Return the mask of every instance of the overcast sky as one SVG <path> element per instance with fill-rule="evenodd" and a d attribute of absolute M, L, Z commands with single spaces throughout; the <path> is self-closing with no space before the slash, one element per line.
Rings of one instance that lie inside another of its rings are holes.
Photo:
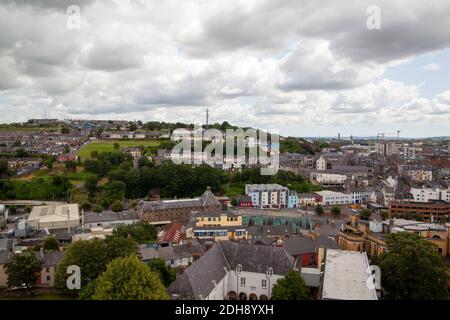
<path fill-rule="evenodd" d="M 241 0 L 165 1 L 135 0 L 0 0 L 0 122 L 22 121 L 43 116 L 53 118 L 150 120 L 203 123 L 207 106 L 210 111 L 210 122 L 223 121 L 267 129 L 278 129 L 282 134 L 299 136 L 374 135 L 380 132 L 394 135 L 398 129 L 402 137 L 450 135 L 450 1 L 395 1 Z M 366 11 L 369 5 L 377 5 L 381 10 L 381 30 L 368 30 L 366 23 L 370 15 Z M 77 4 L 81 9 L 80 29 L 67 28 L 67 7 Z"/>

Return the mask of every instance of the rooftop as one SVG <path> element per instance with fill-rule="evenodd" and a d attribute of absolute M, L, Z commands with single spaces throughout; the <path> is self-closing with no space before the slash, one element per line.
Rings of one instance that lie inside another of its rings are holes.
<path fill-rule="evenodd" d="M 378 300 L 376 290 L 372 289 L 367 286 L 368 275 L 367 271 L 369 267 L 367 256 L 365 252 L 358 252 L 332 249 L 328 249 L 326 253 L 325 271 L 322 296 L 323 299 L 354 300 Z"/>

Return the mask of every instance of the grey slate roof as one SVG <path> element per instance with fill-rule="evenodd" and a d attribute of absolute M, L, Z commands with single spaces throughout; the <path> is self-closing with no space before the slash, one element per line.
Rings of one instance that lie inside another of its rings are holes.
<path fill-rule="evenodd" d="M 139 253 L 143 261 L 154 259 L 157 258 L 161 258 L 165 260 L 168 260 L 184 258 L 190 258 L 193 256 L 191 250 L 187 246 L 183 245 L 175 246 L 161 247 L 157 249 L 152 247 L 148 248 L 143 248 L 139 249 Z"/>
<path fill-rule="evenodd" d="M 137 212 L 133 211 L 115 212 L 109 211 L 111 212 L 94 213 L 96 212 L 85 212 L 85 223 L 96 223 L 103 222 L 122 221 L 135 220 L 139 220 L 139 216 L 138 216 Z"/>
<path fill-rule="evenodd" d="M 47 267 L 56 266 L 64 255 L 64 252 L 58 251 L 48 251 L 43 253 L 41 252 L 35 252 L 37 259 L 41 261 L 43 265 L 43 267 Z"/>
<path fill-rule="evenodd" d="M 261 246 L 229 241 L 219 241 L 201 257 L 197 260 L 188 268 L 184 272 L 169 288 L 169 293 L 180 299 L 197 299 L 208 296 L 215 286 L 213 282 L 218 283 L 225 275 L 227 270 L 234 270 L 238 264 L 242 265 L 242 270 L 250 272 L 265 273 L 268 267 L 272 267 L 274 274 L 284 275 L 292 269 L 294 261 L 283 248 L 268 246 Z"/>

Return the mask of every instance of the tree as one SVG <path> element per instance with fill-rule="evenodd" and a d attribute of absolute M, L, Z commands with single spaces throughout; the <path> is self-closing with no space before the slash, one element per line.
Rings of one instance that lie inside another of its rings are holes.
<path fill-rule="evenodd" d="M 64 134 L 68 134 L 70 131 L 71 130 L 67 127 L 62 127 L 61 129 L 61 133 Z"/>
<path fill-rule="evenodd" d="M 130 236 L 138 243 L 146 243 L 155 240 L 157 235 L 156 230 L 154 226 L 145 221 L 140 221 L 136 223 L 129 225 L 120 225 L 116 227 L 113 231 L 113 235 L 125 238 L 127 238 Z"/>
<path fill-rule="evenodd" d="M 106 270 L 98 279 L 93 297 L 94 300 L 168 300 L 168 295 L 158 275 L 150 269 L 134 255 L 128 257 L 118 258 L 114 260 L 108 265 Z"/>
<path fill-rule="evenodd" d="M 137 125 L 134 123 L 130 123 L 129 128 L 130 131 L 134 131 L 137 130 Z"/>
<path fill-rule="evenodd" d="M 97 189 L 97 185 L 99 180 L 97 176 L 93 175 L 95 176 L 90 176 L 86 178 L 85 185 L 84 185 L 86 189 L 90 195 L 94 195 Z"/>
<path fill-rule="evenodd" d="M 362 220 L 369 220 L 372 214 L 372 211 L 369 209 L 364 209 L 360 212 L 360 216 Z"/>
<path fill-rule="evenodd" d="M 27 253 L 13 255 L 12 259 L 6 266 L 6 273 L 8 276 L 8 286 L 19 286 L 25 284 L 28 290 L 33 285 L 34 285 L 39 277 L 39 274 L 42 269 L 42 264 L 37 258 L 33 252 L 25 252 Z"/>
<path fill-rule="evenodd" d="M 382 210 L 380 213 L 380 215 L 383 220 L 386 220 L 388 217 L 388 212 L 386 210 Z"/>
<path fill-rule="evenodd" d="M 69 171 L 76 171 L 77 165 L 76 161 L 71 160 L 69 161 L 65 161 L 64 164 L 65 164 L 65 168 Z"/>
<path fill-rule="evenodd" d="M 381 283 L 385 293 L 385 298 L 398 300 L 401 299 L 413 300 L 448 299 L 448 285 L 449 277 L 447 274 L 447 268 L 442 257 L 433 245 L 416 234 L 407 232 L 391 233 L 387 239 L 387 247 L 388 251 L 379 256 L 378 263 L 381 270 Z"/>
<path fill-rule="evenodd" d="M 124 208 L 123 205 L 122 201 L 118 200 L 114 202 L 111 206 L 111 210 L 114 212 L 119 212 L 123 211 Z"/>
<path fill-rule="evenodd" d="M 303 279 L 300 275 L 298 271 L 292 270 L 287 273 L 285 277 L 277 281 L 272 290 L 272 300 L 304 300 L 309 299 L 309 290 L 306 285 Z"/>
<path fill-rule="evenodd" d="M 120 148 L 120 144 L 116 142 L 117 143 L 114 143 L 113 147 L 114 145 L 114 149 L 116 149 L 116 150 Z"/>
<path fill-rule="evenodd" d="M 92 203 L 90 201 L 86 200 L 81 204 L 81 208 L 86 211 L 87 211 L 91 210 L 92 206 Z"/>
<path fill-rule="evenodd" d="M 132 200 L 130 203 L 130 207 L 134 209 L 135 211 L 136 209 L 138 205 L 138 204 L 137 200 Z"/>
<path fill-rule="evenodd" d="M 315 212 L 319 215 L 323 214 L 324 212 L 324 210 L 322 206 L 320 205 L 316 205 L 315 208 Z"/>
<path fill-rule="evenodd" d="M 66 272 L 68 266 L 73 265 L 80 267 L 81 273 L 81 284 L 82 288 L 92 281 L 98 278 L 99 275 L 106 270 L 107 264 L 116 258 L 130 255 L 136 253 L 136 243 L 131 239 L 116 237 L 108 237 L 104 240 L 97 239 L 82 241 L 76 241 L 67 246 L 65 253 L 58 266 L 57 271 L 57 286 L 61 288 L 65 288 L 66 280 L 68 276 Z"/>
<path fill-rule="evenodd" d="M 148 265 L 151 269 L 159 274 L 162 282 L 163 282 L 166 287 L 170 286 L 170 285 L 176 278 L 176 269 L 170 268 L 166 265 L 165 260 L 161 258 L 156 258 L 151 260 L 148 263 Z"/>
<path fill-rule="evenodd" d="M 97 213 L 101 213 L 104 209 L 101 205 L 96 205 L 93 207 L 93 211 Z"/>
<path fill-rule="evenodd" d="M 54 236 L 50 236 L 46 238 L 44 242 L 43 248 L 46 250 L 53 251 L 51 250 L 55 251 L 59 250 L 59 242 Z"/>
<path fill-rule="evenodd" d="M 91 153 L 91 157 L 92 159 L 96 159 L 98 156 L 98 151 L 96 150 L 92 150 Z"/>
<path fill-rule="evenodd" d="M 331 210 L 332 213 L 337 216 L 338 215 L 340 214 L 341 210 L 341 208 L 337 206 L 333 206 Z"/>

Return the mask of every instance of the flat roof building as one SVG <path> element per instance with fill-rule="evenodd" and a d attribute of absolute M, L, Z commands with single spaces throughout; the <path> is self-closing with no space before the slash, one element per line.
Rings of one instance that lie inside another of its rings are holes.
<path fill-rule="evenodd" d="M 32 210 L 27 220 L 27 222 L 30 226 L 39 230 L 48 229 L 53 229 L 70 228 L 77 227 L 81 224 L 80 217 L 80 212 L 78 204 L 69 204 L 65 205 L 43 206 L 35 206 Z"/>
<path fill-rule="evenodd" d="M 322 295 L 322 299 L 353 300 L 378 300 L 377 294 L 375 288 L 370 288 L 367 283 L 370 275 L 369 271 L 369 263 L 365 252 L 360 252 L 331 249 L 326 250 L 325 268 Z"/>

